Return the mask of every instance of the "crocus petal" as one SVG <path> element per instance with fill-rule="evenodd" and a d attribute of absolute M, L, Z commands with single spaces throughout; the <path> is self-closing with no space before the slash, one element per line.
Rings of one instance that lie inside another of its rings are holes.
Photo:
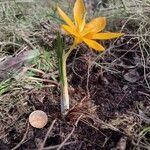
<path fill-rule="evenodd" d="M 77 34 L 76 30 L 71 27 L 67 25 L 62 25 L 62 28 L 68 33 L 72 35 L 77 36 Z"/>
<path fill-rule="evenodd" d="M 104 51 L 106 49 L 104 47 L 97 42 L 96 41 L 84 38 L 83 37 L 83 41 L 90 47 L 98 51 Z"/>
<path fill-rule="evenodd" d="M 92 39 L 94 34 L 96 33 L 88 32 L 90 33 L 85 34 L 87 35 L 82 36 L 87 39 Z M 82 35 L 82 34 L 81 33 L 81 35 Z"/>
<path fill-rule="evenodd" d="M 70 18 L 68 17 L 62 9 L 59 9 L 61 8 L 57 6 L 57 9 L 59 14 L 63 19 L 69 26 L 74 27 L 74 25 Z"/>
<path fill-rule="evenodd" d="M 101 33 L 93 34 L 92 39 L 95 39 L 104 40 L 116 38 L 121 36 L 125 34 L 121 33 L 118 33 L 108 32 L 106 33 Z"/>
<path fill-rule="evenodd" d="M 85 28 L 83 32 L 84 35 L 90 32 L 92 32 L 96 33 L 101 31 L 105 28 L 106 24 L 106 18 L 104 17 L 100 17 L 93 19 L 93 20 L 85 25 Z"/>
<path fill-rule="evenodd" d="M 85 9 L 86 11 L 85 6 L 83 0 L 76 0 L 73 11 L 74 15 L 75 22 L 78 27 L 80 28 L 80 27 L 83 23 L 84 13 L 85 15 Z"/>
<path fill-rule="evenodd" d="M 86 18 L 86 14 L 85 14 L 80 25 L 79 24 L 78 28 L 81 33 L 84 29 L 86 23 L 85 16 Z"/>
<path fill-rule="evenodd" d="M 75 43 L 78 44 L 80 44 L 82 41 L 82 39 L 78 37 L 75 38 Z"/>

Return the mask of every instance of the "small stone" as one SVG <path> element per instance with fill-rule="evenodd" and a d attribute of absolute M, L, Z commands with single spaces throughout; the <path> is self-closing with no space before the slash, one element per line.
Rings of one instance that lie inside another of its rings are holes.
<path fill-rule="evenodd" d="M 140 78 L 140 76 L 137 70 L 133 69 L 130 70 L 125 74 L 124 75 L 125 80 L 129 82 L 133 83 L 137 82 Z"/>
<path fill-rule="evenodd" d="M 29 116 L 29 122 L 31 125 L 32 126 L 35 128 L 39 128 L 40 129 L 44 127 L 47 123 L 48 121 L 48 117 L 46 113 L 40 110 L 35 110 L 37 111 L 33 111 Z"/>

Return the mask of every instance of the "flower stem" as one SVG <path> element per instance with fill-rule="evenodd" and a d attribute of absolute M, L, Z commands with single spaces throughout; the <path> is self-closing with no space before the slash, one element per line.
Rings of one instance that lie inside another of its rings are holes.
<path fill-rule="evenodd" d="M 76 45 L 75 41 L 73 44 L 67 52 L 64 57 L 65 59 L 66 62 L 68 57 L 72 51 L 76 46 Z"/>
<path fill-rule="evenodd" d="M 63 81 L 61 85 L 61 91 L 62 91 L 61 95 L 62 93 L 61 98 L 61 112 L 64 117 L 68 112 L 69 108 L 69 96 L 68 89 L 67 74 L 67 69 L 66 71 L 67 67 L 66 65 L 67 59 L 69 55 L 75 47 L 76 45 L 74 42 L 73 44 L 70 48 L 65 54 L 64 52 L 62 64 L 62 69 Z"/>

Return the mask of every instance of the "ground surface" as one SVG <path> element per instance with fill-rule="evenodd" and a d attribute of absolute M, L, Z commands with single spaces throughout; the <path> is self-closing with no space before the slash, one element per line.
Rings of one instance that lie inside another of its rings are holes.
<path fill-rule="evenodd" d="M 106 30 L 111 31 L 121 31 L 127 34 L 123 37 L 115 40 L 104 42 L 103 43 L 107 49 L 104 53 L 98 53 L 90 49 L 83 44 L 79 45 L 69 57 L 67 69 L 68 73 L 69 91 L 71 107 L 69 114 L 63 120 L 60 113 L 60 95 L 59 78 L 57 66 L 57 60 L 54 48 L 55 46 L 55 35 L 53 31 L 59 30 L 58 25 L 60 21 L 57 17 L 55 10 L 56 1 L 41 3 L 22 3 L 1 3 L 1 7 L 0 48 L 0 130 L 0 149 L 5 150 L 13 150 L 56 149 L 79 150 L 86 149 L 91 150 L 150 150 L 150 67 L 149 18 L 150 14 L 149 9 L 150 5 L 148 1 L 135 1 L 130 3 L 119 0 L 111 3 L 102 1 L 95 1 L 95 4 L 87 1 L 87 7 L 91 10 L 88 19 L 102 14 L 108 17 L 109 22 Z M 42 129 L 36 129 L 30 126 L 28 122 L 28 117 L 31 112 L 37 109 L 43 110 L 48 114 L 49 120 L 47 125 Z M 69 36 L 63 35 L 66 42 L 66 47 L 70 47 L 72 40 Z M 66 10 L 70 11 L 67 6 L 72 4 L 66 0 Z M 60 5 L 65 2 L 61 1 Z"/>

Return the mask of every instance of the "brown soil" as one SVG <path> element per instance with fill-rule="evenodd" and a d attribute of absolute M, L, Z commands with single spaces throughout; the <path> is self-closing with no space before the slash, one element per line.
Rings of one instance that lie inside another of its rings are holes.
<path fill-rule="evenodd" d="M 149 108 L 150 104 L 149 97 L 150 93 L 144 79 L 143 67 L 137 64 L 137 59 L 142 57 L 138 46 L 131 49 L 138 41 L 131 40 L 131 44 L 129 43 L 128 47 L 129 51 L 125 51 L 123 46 L 118 47 L 119 51 L 112 50 L 98 57 L 95 52 L 87 50 L 85 47 L 81 46 L 77 53 L 75 52 L 71 55 L 68 61 L 68 70 L 70 89 L 71 104 L 72 108 L 66 118 L 62 119 L 60 115 L 60 102 L 59 104 L 60 91 L 58 87 L 52 88 L 44 88 L 41 90 L 25 90 L 29 94 L 26 98 L 27 106 L 37 109 L 44 110 L 49 116 L 49 122 L 44 129 L 35 129 L 25 123 L 28 118 L 29 113 L 25 113 L 21 116 L 15 122 L 5 129 L 5 135 L 0 141 L 0 149 L 5 150 L 10 149 L 17 145 L 26 135 L 25 140 L 19 145 L 18 150 L 27 150 L 38 149 L 46 135 L 47 132 L 53 120 L 57 118 L 57 120 L 49 136 L 48 136 L 44 147 L 52 146 L 61 144 L 71 132 L 74 128 L 75 129 L 71 136 L 67 142 L 71 142 L 70 144 L 63 147 L 62 149 L 71 150 L 80 150 L 84 149 L 93 150 L 108 150 L 112 149 L 125 150 L 136 149 L 137 135 L 142 124 L 143 125 L 147 125 L 146 121 L 138 116 L 140 109 L 146 116 L 150 115 Z M 133 82 L 131 76 L 128 82 L 124 75 L 130 72 L 130 70 L 135 70 L 139 76 L 134 75 Z M 126 44 L 126 40 L 122 41 L 118 41 L 122 44 Z M 95 62 L 102 65 L 102 67 L 92 63 Z M 21 127 L 18 126 L 19 122 L 23 122 Z M 18 111 L 17 109 L 13 108 L 12 112 Z M 74 59 L 73 63 L 69 61 Z M 145 72 L 149 72 L 148 68 Z M 75 122 L 77 126 L 74 126 Z M 26 130 L 28 131 L 25 135 Z"/>

